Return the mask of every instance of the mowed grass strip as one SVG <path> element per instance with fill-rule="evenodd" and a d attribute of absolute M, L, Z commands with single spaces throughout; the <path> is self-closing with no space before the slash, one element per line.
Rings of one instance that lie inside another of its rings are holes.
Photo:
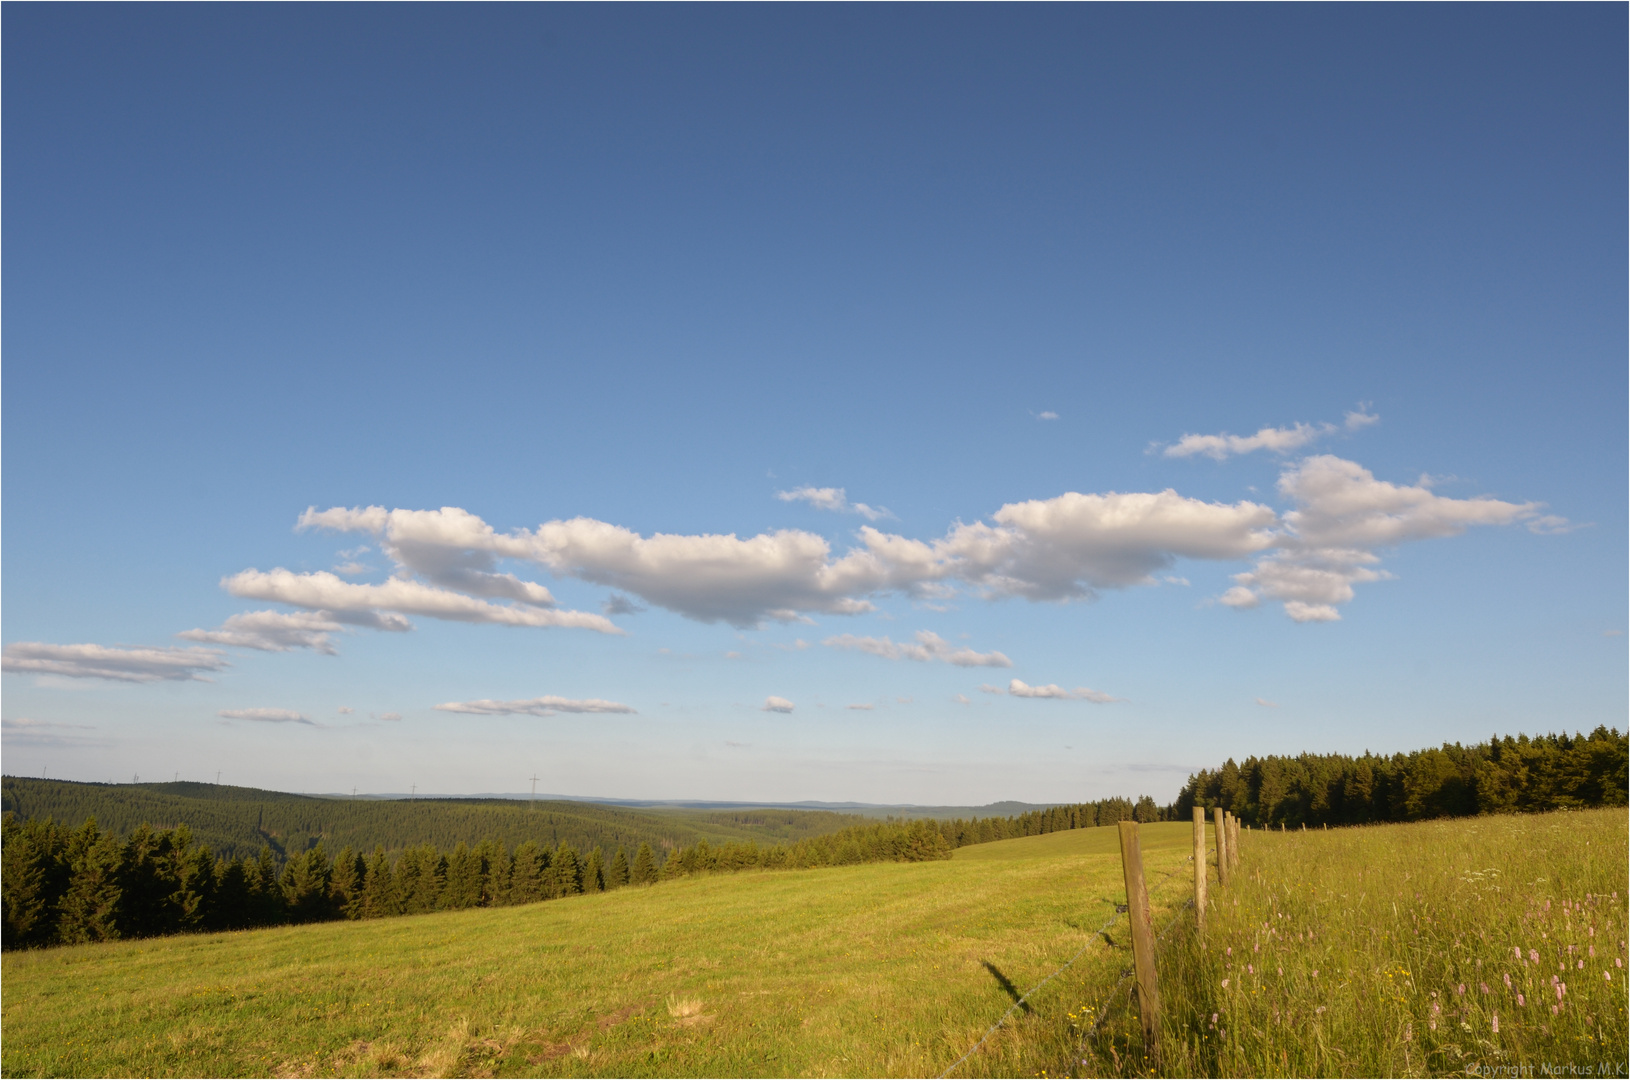
<path fill-rule="evenodd" d="M 1175 1076 L 1625 1076 L 1627 1031 L 1627 816 L 1622 809 L 1487 817 L 1324 831 L 1244 833 L 1239 876 L 1228 890 L 1216 890 L 1203 939 L 1183 919 L 1157 956 L 1163 1009 L 1160 1074 Z M 1062 1053 L 1047 1072 L 1124 1077 L 1149 1071 L 1134 1015 L 1117 1002 L 1109 1022 L 1075 1054 Z M 1071 1015 L 1090 1018 L 1097 1000 L 1086 997 Z"/>
<path fill-rule="evenodd" d="M 523 907 L 85 946 L 5 956 L 1 1062 L 7 1076 L 166 1075 L 937 1075 L 963 1054 L 1021 993 L 1087 947 L 1078 964 L 1044 991 L 956 1075 L 1030 1073 L 1072 1051 L 1077 1038 L 1063 1018 L 1070 1001 L 1116 982 L 1129 962 L 1122 914 L 1103 938 L 1094 935 L 1124 899 L 1116 829 L 1101 827 L 962 848 L 951 861 L 701 877 Z M 1190 895 L 1188 823 L 1144 825 L 1143 843 L 1157 920 L 1167 920 Z"/>

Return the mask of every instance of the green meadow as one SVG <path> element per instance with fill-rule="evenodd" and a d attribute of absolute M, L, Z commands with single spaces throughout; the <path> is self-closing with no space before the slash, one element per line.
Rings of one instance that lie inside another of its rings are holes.
<path fill-rule="evenodd" d="M 5 955 L 1 1064 L 6 1075 L 574 1075 L 785 1075 L 938 1076 L 960 1059 L 1024 992 L 1077 956 L 951 1075 L 1467 1075 L 1469 1070 L 1625 1061 L 1626 815 L 1618 809 L 1294 833 L 1245 832 L 1242 864 L 1228 890 L 1213 885 L 1205 934 L 1193 929 L 1190 825 L 1181 822 L 1141 826 L 1156 928 L 1163 1007 L 1159 1064 L 1144 1058 L 1125 972 L 1130 966 L 1116 828 L 1084 829 L 960 848 L 949 861 L 703 876 L 520 907 L 59 948 Z"/>
<path fill-rule="evenodd" d="M 957 1074 L 1033 1074 L 1069 1050 L 1069 1030 L 1054 1023 L 1058 1004 L 1086 985 L 1116 980 L 1126 959 L 1124 932 L 1095 937 L 1123 898 L 1116 829 L 1107 826 L 972 846 L 946 861 L 704 876 L 526 906 L 10 953 L 4 957 L 3 1065 L 6 1075 L 937 1075 L 971 1047 L 1023 991 L 1087 948 L 1079 961 Z M 1145 825 L 1144 844 L 1158 913 L 1189 897 L 1190 825 Z"/>

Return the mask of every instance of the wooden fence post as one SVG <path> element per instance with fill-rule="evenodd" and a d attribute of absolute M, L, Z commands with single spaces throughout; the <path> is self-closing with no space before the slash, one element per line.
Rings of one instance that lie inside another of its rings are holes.
<path fill-rule="evenodd" d="M 1217 807 L 1213 810 L 1215 830 L 1215 843 L 1217 851 L 1217 861 L 1220 887 L 1227 887 L 1229 880 L 1227 830 L 1225 812 L 1221 807 Z"/>
<path fill-rule="evenodd" d="M 1205 918 L 1207 883 L 1207 862 L 1206 858 L 1205 813 L 1203 807 L 1195 806 L 1192 814 L 1194 834 L 1193 838 L 1194 880 L 1197 927 L 1203 933 Z"/>
<path fill-rule="evenodd" d="M 1239 819 L 1231 815 L 1230 832 L 1230 856 L 1232 868 L 1237 869 L 1240 861 L 1239 841 L 1241 832 Z"/>
<path fill-rule="evenodd" d="M 1159 1005 L 1154 954 L 1154 939 L 1151 913 L 1141 858 L 1138 825 L 1135 821 L 1120 821 L 1119 832 L 1132 942 L 1137 997 L 1146 1055 L 1151 1065 L 1158 1063 L 1158 1017 Z"/>

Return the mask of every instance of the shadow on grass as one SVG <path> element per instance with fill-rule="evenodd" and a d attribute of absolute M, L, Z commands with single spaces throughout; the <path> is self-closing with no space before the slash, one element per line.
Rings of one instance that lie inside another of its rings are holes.
<path fill-rule="evenodd" d="M 982 964 L 997 981 L 1004 991 L 1012 998 L 1015 1003 L 1020 1004 L 1023 1011 L 1028 1014 L 1032 1011 L 1028 1003 L 1021 1003 L 1022 996 L 1013 983 L 991 961 L 983 960 Z"/>

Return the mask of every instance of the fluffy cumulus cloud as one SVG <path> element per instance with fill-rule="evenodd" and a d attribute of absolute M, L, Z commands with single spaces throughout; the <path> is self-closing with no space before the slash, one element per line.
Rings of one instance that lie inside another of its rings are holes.
<path fill-rule="evenodd" d="M 1338 606 L 1354 599 L 1354 585 L 1386 580 L 1392 576 L 1380 568 L 1376 549 L 1394 547 L 1407 542 L 1455 536 L 1476 525 L 1505 525 L 1542 520 L 1539 503 L 1511 503 L 1489 497 L 1451 498 L 1434 493 L 1427 478 L 1412 486 L 1381 481 L 1357 463 L 1329 455 L 1315 455 L 1285 470 L 1278 481 L 1279 492 L 1296 506 L 1282 516 L 1283 534 L 1273 551 L 1261 558 L 1251 570 L 1234 575 L 1238 584 L 1223 595 L 1220 602 L 1236 608 L 1254 607 L 1261 596 L 1280 601 L 1287 615 L 1297 622 L 1326 622 L 1340 620 Z"/>
<path fill-rule="evenodd" d="M 861 523 L 848 550 L 839 553 L 821 536 L 792 528 L 754 535 L 641 533 L 582 516 L 501 532 L 460 507 L 425 511 L 364 507 L 306 511 L 298 527 L 368 534 L 397 569 L 380 583 L 346 581 L 331 573 L 246 570 L 223 581 L 233 595 L 285 603 L 332 622 L 422 616 L 462 621 L 620 632 L 604 614 L 560 610 L 548 588 L 502 567 L 519 563 L 614 590 L 602 610 L 620 615 L 653 605 L 699 621 L 744 627 L 870 612 L 881 594 L 903 595 L 925 603 L 942 603 L 962 591 L 989 599 L 1014 597 L 1043 602 L 1087 600 L 1104 590 L 1186 580 L 1168 572 L 1178 559 L 1255 563 L 1220 600 L 1239 609 L 1278 599 L 1298 621 L 1329 620 L 1352 595 L 1352 585 L 1385 579 L 1375 550 L 1414 540 L 1453 535 L 1472 525 L 1522 522 L 1539 532 L 1566 529 L 1566 520 L 1538 514 L 1537 504 L 1439 497 L 1426 482 L 1396 486 L 1343 459 L 1320 454 L 1286 466 L 1278 490 L 1292 508 L 1284 514 L 1256 501 L 1211 502 L 1167 491 L 1064 494 L 1000 506 L 988 519 L 956 524 L 937 538 L 917 539 Z M 1252 436 L 1187 436 L 1168 452 L 1225 455 L 1262 447 L 1286 454 L 1337 428 L 1299 424 L 1290 428 L 1265 428 Z M 310 641 L 313 648 L 328 647 L 330 630 L 314 622 L 305 627 L 222 628 L 188 632 L 212 643 Z M 948 659 L 949 645 L 843 636 L 829 643 L 893 658 Z M 780 496 L 830 509 L 858 512 L 840 488 L 800 488 Z M 1376 422 L 1360 410 L 1347 416 L 1350 430 Z"/>
<path fill-rule="evenodd" d="M 315 726 L 312 720 L 304 714 L 290 710 L 275 708 L 258 708 L 228 709 L 220 710 L 217 715 L 223 718 L 268 723 L 291 723 Z"/>
<path fill-rule="evenodd" d="M 875 508 L 863 503 L 852 503 L 847 500 L 845 488 L 818 488 L 806 486 L 776 493 L 776 498 L 786 502 L 799 501 L 804 502 L 817 509 L 840 513 L 854 513 L 871 521 L 894 517 L 886 508 Z"/>
<path fill-rule="evenodd" d="M 195 647 L 127 647 L 80 644 L 59 645 L 33 642 L 13 642 L 0 653 L 0 671 L 142 683 L 165 681 L 210 681 L 204 673 L 220 671 L 230 665 L 218 650 Z"/>
<path fill-rule="evenodd" d="M 465 702 L 449 702 L 434 706 L 435 710 L 462 714 L 491 716 L 524 715 L 548 717 L 563 713 L 574 714 L 632 714 L 637 711 L 628 705 L 601 699 L 572 699 L 550 695 L 530 699 L 503 701 L 488 699 Z"/>
<path fill-rule="evenodd" d="M 767 697 L 761 707 L 761 711 L 780 713 L 786 714 L 794 711 L 795 707 L 794 703 L 782 697 L 772 695 Z"/>
<path fill-rule="evenodd" d="M 965 647 L 958 647 L 929 631 L 918 631 L 913 642 L 897 643 L 886 637 L 863 637 L 847 634 L 829 637 L 822 643 L 830 647 L 859 651 L 890 660 L 940 661 L 961 667 L 1012 667 L 1012 662 L 1003 653 L 995 651 L 983 653 Z"/>

